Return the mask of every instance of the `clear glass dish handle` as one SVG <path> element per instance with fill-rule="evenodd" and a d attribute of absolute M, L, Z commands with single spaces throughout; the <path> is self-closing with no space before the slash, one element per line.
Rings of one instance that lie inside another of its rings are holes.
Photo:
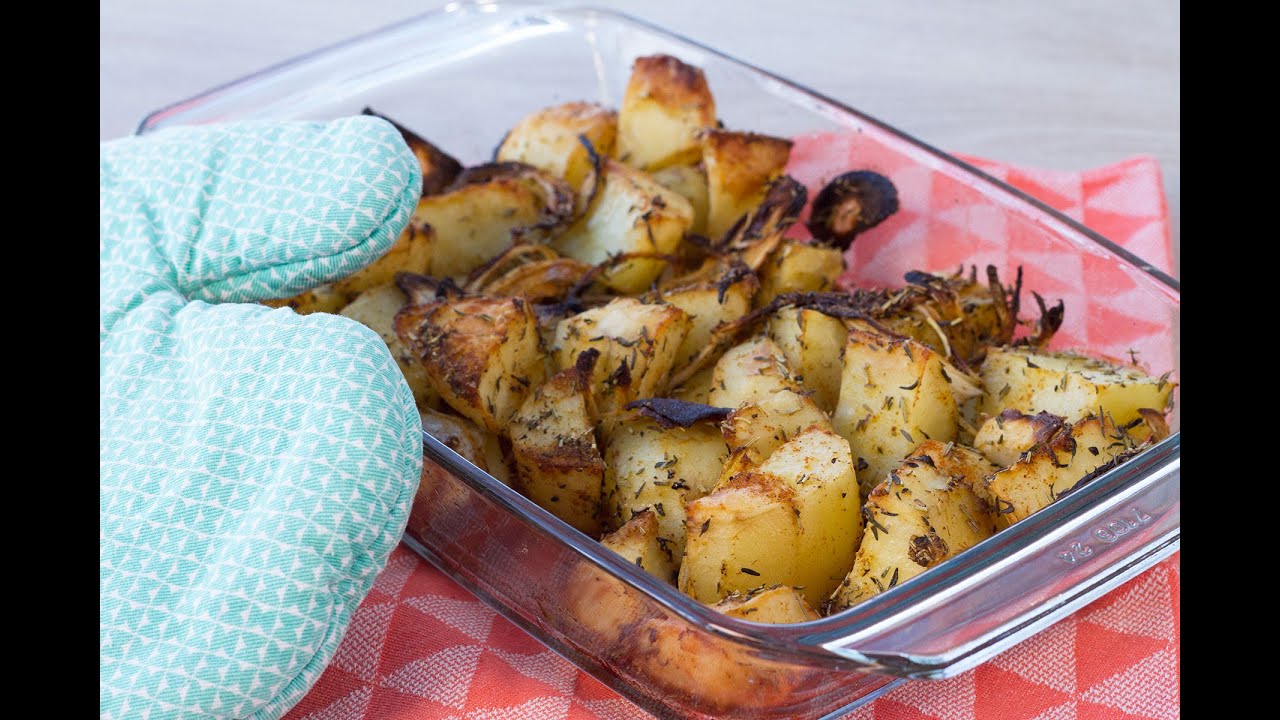
<path fill-rule="evenodd" d="M 916 596 L 915 611 L 908 617 L 887 614 L 862 631 L 847 637 L 817 638 L 825 649 L 839 656 L 880 666 L 908 677 L 938 679 L 957 675 L 1008 649 L 1130 579 L 1176 551 L 1180 541 L 1180 434 L 1176 434 L 1107 481 L 1116 488 L 1091 502 L 1091 513 L 1077 513 L 1069 496 L 987 541 L 987 553 L 962 555 L 894 591 Z M 1152 469 L 1160 469 L 1140 483 L 1124 488 L 1125 477 Z M 1017 535 L 1045 532 L 1041 539 L 1021 547 Z M 985 567 L 966 567 L 978 557 L 986 557 Z"/>

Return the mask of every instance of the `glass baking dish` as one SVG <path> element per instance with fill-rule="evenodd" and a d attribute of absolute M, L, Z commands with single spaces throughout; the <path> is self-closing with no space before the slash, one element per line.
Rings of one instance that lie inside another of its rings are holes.
<path fill-rule="evenodd" d="M 626 562 L 473 466 L 430 436 L 424 437 L 426 465 L 405 542 L 509 619 L 615 690 L 659 717 L 806 718 L 835 716 L 905 678 L 945 678 L 967 670 L 1055 622 L 1177 550 L 1180 536 L 1180 431 L 1175 411 L 1170 438 L 1022 522 L 925 573 L 841 614 L 807 623 L 775 627 L 722 616 Z M 617 13 L 588 8 L 486 3 L 457 4 L 305 56 L 153 113 L 141 123 L 139 134 L 175 125 L 251 119 L 328 118 L 358 113 L 367 105 L 396 118 L 468 164 L 487 161 L 500 137 L 525 113 L 551 104 L 583 98 L 617 106 L 634 57 L 661 51 L 704 68 L 727 126 L 798 138 L 802 147 L 826 149 L 890 176 L 900 188 L 903 211 L 853 245 L 852 280 L 900 284 L 903 271 L 953 269 L 960 262 L 997 265 L 1004 278 L 1023 265 L 1028 289 L 1047 288 L 1066 298 L 1066 323 L 1056 343 L 1121 357 L 1134 349 L 1154 367 L 1178 368 L 1180 290 L 1176 280 L 1043 204 L 962 162 L 853 109 L 665 30 Z M 1045 257 L 1070 257 L 1107 296 L 1102 304 L 1082 287 L 1072 287 Z M 794 156 L 789 171 L 811 187 L 830 176 L 831 162 L 816 162 Z M 1110 334 L 1116 312 L 1149 331 L 1139 343 Z"/>

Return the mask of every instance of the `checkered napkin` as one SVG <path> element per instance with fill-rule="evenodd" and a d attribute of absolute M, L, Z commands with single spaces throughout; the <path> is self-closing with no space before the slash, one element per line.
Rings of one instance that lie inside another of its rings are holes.
<path fill-rule="evenodd" d="M 311 692 L 287 717 L 312 720 L 355 720 L 361 718 L 442 718 L 476 720 L 617 720 L 649 716 L 503 619 L 402 545 L 396 552 L 355 615 L 333 661 Z M 1177 554 L 1080 611 L 975 670 L 948 680 L 910 682 L 848 715 L 853 720 L 1076 720 L 1170 719 L 1180 717 L 1180 562 Z M 1064 297 L 1068 313 L 1083 313 L 1088 322 L 1069 324 L 1057 345 L 1086 347 L 1127 360 L 1131 349 L 1157 373 L 1173 366 L 1166 327 L 1141 316 L 1142 301 L 1126 283 L 1113 282 L 1115 270 L 1102 255 L 1047 253 L 998 212 L 962 201 L 973 192 L 929 168 L 909 165 L 853 136 L 799 137 L 788 171 L 813 189 L 836 172 L 866 166 L 890 174 L 903 192 L 901 212 L 853 245 L 851 262 L 861 280 L 898 284 L 904 251 L 922 268 L 947 270 L 968 257 L 983 263 L 983 254 L 1017 251 L 1028 270 L 1026 285 L 1049 298 Z M 1138 157 L 1084 173 L 1027 170 L 973 158 L 968 161 L 1068 214 L 1160 268 L 1170 270 L 1172 256 L 1168 217 L 1157 163 L 1150 157 Z M 879 252 L 890 245 L 899 259 L 890 262 Z M 1008 248 L 991 247 L 992 238 L 1005 238 Z"/>

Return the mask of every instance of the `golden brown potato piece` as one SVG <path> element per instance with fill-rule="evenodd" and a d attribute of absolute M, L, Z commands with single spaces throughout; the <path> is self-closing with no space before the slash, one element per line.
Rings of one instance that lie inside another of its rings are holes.
<path fill-rule="evenodd" d="M 863 510 L 866 526 L 853 569 L 832 595 L 833 608 L 843 609 L 861 602 L 917 575 L 994 534 L 997 525 L 991 508 L 973 490 L 994 467 L 975 451 L 955 444 L 927 441 L 920 444 L 911 455 L 872 491 Z"/>
<path fill-rule="evenodd" d="M 718 611 L 730 616 L 761 623 L 772 624 L 785 624 L 815 620 L 820 617 L 806 601 L 803 594 L 794 588 L 786 586 L 773 586 L 745 595 L 736 595 L 727 597 L 712 607 Z"/>
<path fill-rule="evenodd" d="M 428 406 L 437 397 L 427 377 L 425 369 L 411 350 L 396 334 L 394 324 L 395 315 L 405 306 L 407 299 L 404 293 L 393 284 L 386 284 L 366 290 L 338 313 L 371 328 L 381 336 L 406 379 L 420 409 Z"/>
<path fill-rule="evenodd" d="M 797 383 L 812 391 L 814 400 L 821 409 L 828 413 L 834 412 L 839 396 L 841 377 L 843 370 L 843 355 L 848 333 L 844 322 L 815 310 L 789 307 L 778 310 L 768 322 L 768 333 L 783 353 Z"/>
<path fill-rule="evenodd" d="M 843 580 L 853 566 L 855 553 L 863 534 L 859 488 L 848 443 L 840 436 L 826 428 L 815 425 L 779 447 L 760 468 L 760 472 L 784 479 L 793 492 L 800 533 L 797 543 L 797 567 L 792 582 L 812 606 L 818 607 Z M 770 542 L 766 536 L 758 541 Z"/>
<path fill-rule="evenodd" d="M 1109 415 L 1091 416 L 1072 424 L 1065 424 L 1048 440 L 1034 447 L 1012 465 L 992 475 L 978 489 L 996 510 L 998 525 L 1003 528 L 1022 520 L 1113 465 L 1114 461 L 1135 451 L 1137 444 L 1130 430 L 1116 424 Z M 1140 417 L 1135 423 L 1144 422 Z"/>
<path fill-rule="evenodd" d="M 1021 348 L 997 348 L 988 353 L 981 372 L 985 394 L 978 411 L 993 416 L 1010 407 L 1025 413 L 1049 412 L 1073 422 L 1100 411 L 1111 415 L 1117 424 L 1126 425 L 1142 417 L 1139 409 L 1148 408 L 1163 413 L 1168 409 L 1175 384 L 1165 376 L 1154 378 L 1137 369 L 1069 352 L 1048 353 Z"/>
<path fill-rule="evenodd" d="M 931 439 L 946 442 L 956 439 L 959 412 L 941 360 L 934 351 L 912 340 L 892 337 L 855 328 L 849 331 L 844 357 L 839 398 L 832 422 L 836 430 L 849 441 L 855 455 L 859 481 L 868 493 L 921 442 Z"/>
<path fill-rule="evenodd" d="M 617 147 L 617 157 L 623 162 L 640 169 L 653 171 L 669 165 L 697 162 L 701 152 L 696 135 L 699 129 L 716 125 L 715 102 L 702 70 L 668 55 L 653 55 L 635 59 L 619 115 Z"/>
<path fill-rule="evenodd" d="M 436 146 L 399 123 L 367 107 L 362 114 L 379 117 L 389 122 L 398 130 L 417 159 L 422 171 L 422 195 L 431 195 L 439 192 L 449 185 L 462 170 L 462 165 L 455 159 Z"/>
<path fill-rule="evenodd" d="M 781 349 L 768 337 L 762 336 L 733 347 L 726 351 L 714 367 L 712 386 L 709 396 L 709 404 L 719 407 L 737 408 L 749 403 L 765 400 L 781 390 L 803 391 L 802 387 L 792 378 Z"/>
<path fill-rule="evenodd" d="M 1064 421 L 1061 417 L 1047 413 L 1027 415 L 1011 408 L 989 419 L 978 429 L 973 446 L 990 461 L 1000 467 L 1006 467 L 1018 462 L 1022 454 L 1047 441 L 1063 427 Z"/>
<path fill-rule="evenodd" d="M 796 510 L 794 490 L 785 480 L 766 474 L 748 472 L 737 475 L 708 495 L 688 503 L 686 507 L 686 549 L 679 573 L 679 590 L 704 603 L 715 603 L 732 592 L 744 592 L 764 584 L 791 584 L 795 582 L 799 545 L 800 528 Z"/>
<path fill-rule="evenodd" d="M 812 426 L 831 430 L 830 418 L 821 411 L 810 396 L 784 389 L 760 401 L 746 404 L 729 414 L 721 426 L 724 439 L 732 456 L 720 475 L 722 482 L 735 474 L 755 468 L 764 463 L 776 449 L 793 437 Z"/>
<path fill-rule="evenodd" d="M 685 544 L 685 503 L 705 495 L 716 482 L 727 454 L 726 444 L 714 424 L 703 422 L 684 427 L 662 428 L 654 420 L 629 412 L 608 434 L 605 452 L 604 508 L 606 528 L 618 527 L 643 510 L 650 509 L 656 514 L 660 541 L 671 552 L 675 564 L 682 558 Z"/>
<path fill-rule="evenodd" d="M 406 307 L 395 318 L 396 333 L 418 357 L 435 392 L 457 412 L 492 433 L 501 434 L 532 388 L 543 380 L 544 368 L 536 318 L 529 304 L 518 298 L 491 298 L 478 297 L 445 300 Z"/>
<path fill-rule="evenodd" d="M 708 214 L 708 187 L 706 173 L 701 167 L 688 165 L 673 165 L 651 173 L 654 179 L 665 187 L 679 194 L 688 200 L 693 211 L 693 220 L 688 232 L 698 234 L 705 234 Z"/>
<path fill-rule="evenodd" d="M 733 592 L 747 592 L 765 583 L 797 586 L 812 606 L 822 602 L 850 570 L 861 533 L 858 489 L 847 441 L 830 431 L 813 426 L 780 447 L 757 470 L 738 474 L 686 508 L 688 540 L 680 574 L 680 589 L 703 602 L 714 602 Z"/>
<path fill-rule="evenodd" d="M 844 272 L 843 252 L 837 248 L 821 247 L 785 237 L 759 269 L 761 288 L 755 299 L 756 307 L 762 307 L 781 294 L 789 292 L 825 292 L 834 290 L 838 279 Z"/>
<path fill-rule="evenodd" d="M 632 400 L 656 396 L 655 390 L 664 383 L 690 325 L 689 317 L 678 308 L 670 305 L 645 304 L 631 298 L 616 298 L 607 305 L 589 310 L 561 321 L 556 327 L 553 348 L 556 366 L 561 369 L 572 367 L 581 353 L 593 347 L 601 353 L 592 378 L 593 394 L 601 414 L 613 413 Z"/>
<path fill-rule="evenodd" d="M 615 531 L 603 537 L 600 542 L 606 547 L 620 555 L 630 563 L 643 569 L 667 583 L 673 583 L 676 575 L 676 567 L 671 550 L 660 535 L 658 517 L 655 511 L 647 509 L 634 514 L 628 522 Z"/>
<path fill-rule="evenodd" d="M 760 205 L 770 182 L 781 175 L 788 161 L 792 140 L 745 132 L 739 132 L 709 128 L 699 133 L 708 182 L 708 201 L 707 236 L 713 239 L 721 238 L 743 215 L 751 212 Z"/>
<path fill-rule="evenodd" d="M 615 111 L 594 103 L 570 102 L 541 110 L 528 115 L 515 126 L 501 144 L 496 155 L 497 161 L 516 161 L 526 163 L 565 180 L 571 188 L 579 189 L 592 170 L 592 160 L 587 149 L 580 141 L 580 136 L 586 139 L 601 157 L 613 155 L 619 117 Z"/>
<path fill-rule="evenodd" d="M 669 255 L 675 252 L 693 220 L 693 209 L 685 198 L 660 184 L 649 175 L 607 158 L 603 165 L 602 184 L 583 217 L 575 222 L 553 241 L 553 246 L 564 255 L 592 265 L 603 263 L 618 255 L 631 253 Z M 601 275 L 601 281 L 620 294 L 633 294 L 645 291 L 668 263 L 661 258 L 638 257 L 617 262 Z"/>
<path fill-rule="evenodd" d="M 753 296 L 758 285 L 754 274 L 745 271 L 736 280 L 726 276 L 725 282 L 697 284 L 661 292 L 661 300 L 682 309 L 691 319 L 690 329 L 677 353 L 674 367 L 684 367 L 705 347 L 712 342 L 712 333 L 720 325 L 738 320 L 750 311 Z"/>
<path fill-rule="evenodd" d="M 591 368 L 589 362 L 559 372 L 537 388 L 525 401 L 512 418 L 509 428 L 512 450 L 517 470 L 517 490 L 573 527 L 594 538 L 600 534 L 600 505 L 605 466 L 595 440 L 595 417 L 591 391 Z"/>
<path fill-rule="evenodd" d="M 441 194 L 422 197 L 411 221 L 411 227 L 421 231 L 428 226 L 434 230 L 428 269 L 432 276 L 460 278 L 510 247 L 514 236 L 544 223 L 549 200 L 536 184 L 514 175 L 493 177 L 486 182 L 469 183 Z"/>

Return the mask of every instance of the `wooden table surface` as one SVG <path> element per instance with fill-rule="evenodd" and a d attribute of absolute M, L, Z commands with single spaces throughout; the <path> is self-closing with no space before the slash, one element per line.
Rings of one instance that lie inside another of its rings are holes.
<path fill-rule="evenodd" d="M 1162 167 L 1174 232 L 1175 258 L 1180 236 L 1180 13 L 1178 0 L 1069 0 L 1058 3 L 1005 0 L 857 2 L 815 1 L 587 0 L 581 3 L 620 10 L 651 21 L 818 90 L 945 149 L 1029 166 L 1079 170 L 1138 154 L 1155 155 Z M 100 4 L 100 138 L 128 135 L 147 112 L 282 60 L 444 5 L 440 0 L 330 0 L 320 3 L 297 0 L 186 0 L 177 4 L 148 0 L 111 0 Z"/>

